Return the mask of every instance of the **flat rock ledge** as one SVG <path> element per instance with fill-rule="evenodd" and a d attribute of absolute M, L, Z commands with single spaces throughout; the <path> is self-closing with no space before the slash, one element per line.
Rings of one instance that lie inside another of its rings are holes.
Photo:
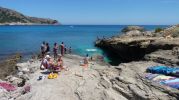
<path fill-rule="evenodd" d="M 170 50 L 170 56 L 172 56 L 176 58 L 174 62 L 174 58 L 172 62 L 172 63 L 176 65 L 178 65 L 178 61 L 177 61 L 179 54 L 179 37 L 173 37 L 167 38 L 169 37 L 164 36 L 168 30 L 175 28 L 179 29 L 179 27 L 175 26 L 170 27 L 159 33 L 163 35 L 159 36 L 156 36 L 156 34 L 159 34 L 152 31 L 143 31 L 143 32 L 136 30 L 127 31 L 121 35 L 114 36 L 110 38 L 105 39 L 98 39 L 95 43 L 96 46 L 103 49 L 112 56 L 115 56 L 123 62 L 137 61 L 145 59 L 145 60 L 149 60 L 149 58 L 152 58 L 152 55 L 148 55 L 156 51 L 160 52 L 160 50 Z M 162 54 L 163 58 L 167 58 L 167 55 Z M 176 52 L 177 53 L 172 53 L 172 52 Z M 158 61 L 160 60 L 156 60 L 154 61 Z M 145 56 L 147 55 L 149 57 Z M 176 36 L 176 31 L 175 34 Z M 154 55 L 157 53 L 153 54 Z M 159 55 L 161 55 L 160 53 Z"/>
<path fill-rule="evenodd" d="M 122 63 L 118 66 L 109 66 L 104 64 L 102 65 L 91 61 L 88 68 L 84 68 L 79 66 L 79 62 L 83 58 L 74 56 L 69 56 L 64 58 L 64 62 L 66 66 L 70 69 L 66 71 L 65 70 L 60 72 L 58 78 L 54 79 L 48 79 L 47 76 L 49 74 L 43 74 L 44 71 L 38 70 L 40 61 L 36 60 L 32 62 L 26 62 L 17 64 L 20 72 L 18 76 L 13 76 L 14 78 L 9 78 L 9 82 L 14 83 L 18 83 L 17 79 L 21 78 L 26 80 L 25 84 L 21 88 L 19 85 L 18 90 L 12 92 L 0 91 L 0 100 L 42 100 L 46 99 L 51 100 L 60 100 L 58 99 L 65 100 L 177 100 L 179 97 L 179 90 L 153 83 L 149 81 L 144 78 L 146 68 L 150 66 L 160 65 L 162 64 L 151 61 L 143 61 L 126 63 Z M 26 85 L 30 86 L 30 92 L 26 93 L 23 92 L 24 86 L 28 86 Z M 39 76 L 45 77 L 39 81 L 37 80 Z"/>

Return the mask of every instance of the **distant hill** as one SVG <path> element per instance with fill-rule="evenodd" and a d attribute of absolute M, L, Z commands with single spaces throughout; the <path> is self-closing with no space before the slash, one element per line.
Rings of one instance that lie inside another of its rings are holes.
<path fill-rule="evenodd" d="M 26 25 L 35 24 L 58 24 L 59 22 L 57 20 L 42 18 L 31 17 L 24 15 L 23 14 L 13 10 L 1 7 L 0 8 L 0 24 L 22 24 Z"/>

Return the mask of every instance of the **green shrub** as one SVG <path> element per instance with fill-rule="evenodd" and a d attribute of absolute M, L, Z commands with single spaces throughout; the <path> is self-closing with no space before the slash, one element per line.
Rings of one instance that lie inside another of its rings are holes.
<path fill-rule="evenodd" d="M 155 33 L 159 33 L 160 32 L 164 30 L 161 28 L 156 28 L 155 31 Z"/>

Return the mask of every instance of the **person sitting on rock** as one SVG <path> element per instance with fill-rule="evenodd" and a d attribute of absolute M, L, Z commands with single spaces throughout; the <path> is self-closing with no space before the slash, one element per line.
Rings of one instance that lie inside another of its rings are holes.
<path fill-rule="evenodd" d="M 88 67 L 88 53 L 83 60 L 84 61 L 80 62 L 80 65 L 86 67 Z"/>
<path fill-rule="evenodd" d="M 44 59 L 42 61 L 40 67 L 41 70 L 47 69 L 49 66 L 49 59 L 52 58 L 48 55 L 46 55 Z"/>
<path fill-rule="evenodd" d="M 67 68 L 68 67 L 64 66 L 63 58 L 62 60 L 62 55 L 60 54 L 59 53 L 57 61 L 57 65 L 54 67 L 56 71 L 57 70 L 63 70 L 63 69 L 67 70 Z"/>

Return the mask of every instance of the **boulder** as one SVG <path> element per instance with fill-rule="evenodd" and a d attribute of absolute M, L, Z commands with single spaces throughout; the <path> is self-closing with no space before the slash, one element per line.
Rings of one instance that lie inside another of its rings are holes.
<path fill-rule="evenodd" d="M 21 87 L 25 85 L 25 80 L 21 78 L 18 78 L 13 76 L 9 76 L 5 78 L 7 79 L 6 80 L 11 83 L 17 86 Z"/>
<path fill-rule="evenodd" d="M 143 35 L 142 32 L 141 32 L 138 30 L 134 30 L 126 32 L 125 36 L 135 37 L 136 36 L 142 36 Z"/>
<path fill-rule="evenodd" d="M 179 64 L 179 60 L 177 55 L 176 54 L 177 52 L 176 51 L 168 50 L 160 50 L 156 51 L 146 55 L 145 54 L 145 58 L 144 56 L 145 60 L 148 60 L 160 63 L 171 66 L 178 66 Z"/>
<path fill-rule="evenodd" d="M 28 73 L 30 71 L 28 67 L 29 67 L 29 64 L 27 63 L 19 63 L 16 65 L 18 69 L 18 71 L 25 73 Z"/>
<path fill-rule="evenodd" d="M 122 32 L 127 32 L 137 30 L 141 32 L 145 30 L 143 27 L 137 26 L 129 26 L 125 27 L 123 30 L 122 28 Z"/>
<path fill-rule="evenodd" d="M 168 39 L 164 38 L 155 37 L 137 36 L 136 37 L 132 36 L 133 37 L 115 37 L 104 40 L 98 41 L 96 44 L 96 46 L 101 48 L 105 50 L 111 58 L 114 57 L 120 59 L 121 62 L 126 62 L 135 61 L 143 59 L 146 54 L 150 54 L 151 53 L 160 50 L 158 49 L 167 50 L 172 50 L 173 48 L 174 47 L 179 46 L 179 38 Z"/>
<path fill-rule="evenodd" d="M 172 50 L 172 54 L 178 57 L 176 58 L 179 58 L 179 47 L 174 47 Z"/>
<path fill-rule="evenodd" d="M 153 37 L 153 32 L 149 31 L 144 31 L 146 32 L 142 32 L 143 35 L 149 37 Z"/>

